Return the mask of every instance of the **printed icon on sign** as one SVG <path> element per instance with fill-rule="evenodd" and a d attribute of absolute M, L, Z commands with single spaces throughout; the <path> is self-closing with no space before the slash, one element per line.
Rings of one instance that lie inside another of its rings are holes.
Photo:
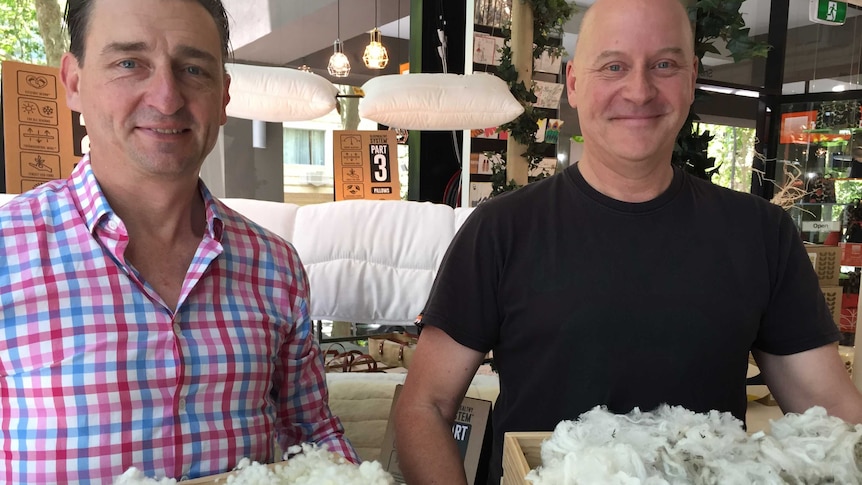
<path fill-rule="evenodd" d="M 362 157 L 361 152 L 355 151 L 342 151 L 341 155 L 342 163 L 343 165 L 358 166 L 362 166 Z"/>
<path fill-rule="evenodd" d="M 19 121 L 40 124 L 58 125 L 57 108 L 57 104 L 49 100 L 39 100 L 19 98 Z"/>
<path fill-rule="evenodd" d="M 360 199 L 364 198 L 363 190 L 363 186 L 360 184 L 346 184 L 344 187 L 345 198 L 350 199 Z"/>
<path fill-rule="evenodd" d="M 48 85 L 48 81 L 46 77 L 38 75 L 31 74 L 26 77 L 26 82 L 31 86 L 36 89 L 42 89 Z"/>
<path fill-rule="evenodd" d="M 37 143 L 41 143 L 49 141 L 54 139 L 54 137 L 49 130 L 40 131 L 38 130 L 33 130 L 32 128 L 28 128 L 28 129 L 23 136 Z"/>
<path fill-rule="evenodd" d="M 347 167 L 342 169 L 343 178 L 344 182 L 363 182 L 362 171 L 356 168 L 352 167 Z"/>
<path fill-rule="evenodd" d="M 362 140 L 360 135 L 342 135 L 340 138 L 341 142 L 341 146 L 342 150 L 357 150 L 361 149 L 362 145 Z"/>
<path fill-rule="evenodd" d="M 39 154 L 33 162 L 29 163 L 31 167 L 37 170 L 46 172 L 50 172 L 52 171 L 51 167 L 47 166 L 44 159 Z"/>
<path fill-rule="evenodd" d="M 33 150 L 53 152 L 59 152 L 59 131 L 55 128 L 50 128 L 26 125 L 19 125 L 19 144 L 22 149 L 27 150 Z"/>
<path fill-rule="evenodd" d="M 39 106 L 34 103 L 30 102 L 24 102 L 22 105 L 22 111 L 30 116 L 38 111 L 38 107 Z"/>
<path fill-rule="evenodd" d="M 20 157 L 21 176 L 36 179 L 51 179 L 59 177 L 60 171 L 60 157 L 54 154 L 40 153 L 21 151 Z"/>
<path fill-rule="evenodd" d="M 17 82 L 18 93 L 23 96 L 33 97 L 56 100 L 57 98 L 57 81 L 55 76 L 36 72 L 30 72 L 21 70 L 17 72 L 18 84 Z"/>

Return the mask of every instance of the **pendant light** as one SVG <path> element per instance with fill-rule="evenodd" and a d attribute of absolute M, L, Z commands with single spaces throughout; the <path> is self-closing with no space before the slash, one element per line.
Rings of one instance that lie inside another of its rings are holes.
<path fill-rule="evenodd" d="M 306 64 L 306 60 L 304 56 L 302 59 L 302 65 L 297 68 L 300 71 L 311 73 L 312 69 Z"/>
<path fill-rule="evenodd" d="M 337 38 L 333 45 L 334 51 L 330 59 L 327 67 L 329 74 L 335 77 L 347 77 L 351 68 L 349 60 L 343 52 L 343 44 L 340 38 L 340 0 L 337 1 Z"/>
<path fill-rule="evenodd" d="M 370 42 L 366 47 L 362 58 L 366 67 L 370 69 L 384 69 L 387 65 L 389 61 L 388 52 L 381 42 L 381 33 L 376 26 L 370 33 Z M 377 24 L 377 0 L 375 0 L 375 14 L 374 23 Z"/>

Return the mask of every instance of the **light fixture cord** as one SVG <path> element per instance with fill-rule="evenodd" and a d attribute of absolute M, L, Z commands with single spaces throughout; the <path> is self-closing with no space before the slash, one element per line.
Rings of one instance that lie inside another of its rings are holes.
<path fill-rule="evenodd" d="M 337 40 L 340 40 L 340 0 L 337 0 Z"/>

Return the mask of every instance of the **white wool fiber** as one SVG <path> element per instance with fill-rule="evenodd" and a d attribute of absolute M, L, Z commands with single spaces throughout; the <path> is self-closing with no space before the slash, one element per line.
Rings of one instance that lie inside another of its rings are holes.
<path fill-rule="evenodd" d="M 376 461 L 367 461 L 357 465 L 351 463 L 340 455 L 309 443 L 288 449 L 288 453 L 294 456 L 287 461 L 269 467 L 244 457 L 237 466 L 237 472 L 227 477 L 223 483 L 230 485 L 394 485 L 394 478 Z M 128 470 L 116 481 L 114 485 L 176 485 L 176 480 L 158 482 L 147 478 L 139 471 L 132 468 Z"/>
<path fill-rule="evenodd" d="M 169 478 L 155 479 L 146 477 L 143 471 L 140 470 L 135 467 L 131 467 L 114 480 L 114 485 L 176 485 L 177 483 L 176 479 Z"/>
<path fill-rule="evenodd" d="M 772 434 L 757 433 L 750 436 L 743 430 L 742 423 L 729 413 L 695 413 L 678 406 L 663 405 L 651 412 L 642 412 L 637 408 L 626 415 L 616 415 L 599 406 L 581 415 L 577 421 L 563 421 L 558 424 L 551 437 L 542 444 L 542 466 L 530 471 L 526 478 L 536 485 L 618 484 L 622 485 L 733 484 L 841 483 L 862 485 L 862 456 L 862 425 L 851 426 L 840 419 L 827 416 L 824 409 L 815 407 L 800 416 L 791 414 L 772 422 Z"/>

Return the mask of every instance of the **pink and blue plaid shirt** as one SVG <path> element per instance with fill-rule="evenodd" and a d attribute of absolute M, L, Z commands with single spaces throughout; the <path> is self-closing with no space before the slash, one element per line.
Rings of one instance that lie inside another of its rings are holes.
<path fill-rule="evenodd" d="M 123 258 L 129 239 L 123 223 L 107 204 L 85 156 L 69 179 L 49 182 L 0 207 L 0 476 L 0 483 L 107 483 L 133 465 L 152 477 L 200 477 L 231 470 L 243 456 L 262 462 L 273 460 L 276 440 L 282 448 L 302 442 L 318 442 L 358 463 L 339 420 L 330 413 L 321 353 L 312 333 L 308 312 L 308 281 L 294 248 L 220 203 L 200 184 L 206 207 L 207 230 L 188 269 L 175 313 Z"/>

